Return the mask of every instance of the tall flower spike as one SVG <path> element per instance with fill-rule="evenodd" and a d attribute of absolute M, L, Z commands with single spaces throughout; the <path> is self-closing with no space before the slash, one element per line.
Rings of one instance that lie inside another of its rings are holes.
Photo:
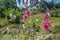
<path fill-rule="evenodd" d="M 44 16 L 43 27 L 44 30 L 48 30 L 51 25 L 49 18 L 50 17 L 50 13 L 46 13 Z"/>

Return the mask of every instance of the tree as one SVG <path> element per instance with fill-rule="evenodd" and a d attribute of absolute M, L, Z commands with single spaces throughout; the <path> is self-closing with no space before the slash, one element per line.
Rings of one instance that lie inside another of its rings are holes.
<path fill-rule="evenodd" d="M 0 18 L 4 18 L 5 16 L 3 12 L 5 9 L 4 0 L 0 0 Z"/>
<path fill-rule="evenodd" d="M 45 12 L 46 11 L 48 7 L 47 6 L 48 3 L 44 0 L 41 0 L 39 5 L 38 10 L 42 11 L 40 12 Z"/>
<path fill-rule="evenodd" d="M 17 8 L 15 0 L 0 0 L 0 16 L 1 18 L 5 17 L 4 11 L 10 9 L 8 8 L 16 9 Z"/>
<path fill-rule="evenodd" d="M 1 10 L 2 12 L 5 6 L 4 3 L 4 0 L 0 0 L 0 13 L 2 13 Z"/>
<path fill-rule="evenodd" d="M 56 8 L 56 4 L 54 0 L 52 0 L 49 4 L 49 8 L 51 9 L 55 9 Z"/>
<path fill-rule="evenodd" d="M 60 3 L 57 3 L 56 6 L 56 8 L 60 8 Z"/>
<path fill-rule="evenodd" d="M 16 8 L 16 4 L 15 0 L 5 0 L 4 3 L 5 3 L 5 7 L 6 9 L 11 8 Z"/>

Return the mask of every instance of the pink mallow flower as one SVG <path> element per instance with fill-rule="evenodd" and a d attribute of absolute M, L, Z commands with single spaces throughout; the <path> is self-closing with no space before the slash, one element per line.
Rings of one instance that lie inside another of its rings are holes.
<path fill-rule="evenodd" d="M 30 10 L 26 10 L 23 16 L 23 19 L 26 20 L 30 15 Z"/>
<path fill-rule="evenodd" d="M 48 17 L 50 17 L 51 16 L 49 12 L 47 12 Z"/>
<path fill-rule="evenodd" d="M 27 36 L 28 34 L 30 37 L 31 31 L 29 29 L 27 32 Z"/>
<path fill-rule="evenodd" d="M 48 30 L 51 25 L 50 20 L 46 20 L 48 21 L 43 21 L 43 28 L 44 30 Z"/>
<path fill-rule="evenodd" d="M 51 23 L 49 19 L 47 23 L 48 27 L 52 26 L 51 25 Z"/>
<path fill-rule="evenodd" d="M 28 15 L 23 15 L 23 18 L 24 20 L 28 18 Z"/>
<path fill-rule="evenodd" d="M 44 15 L 44 19 L 48 19 L 50 17 L 50 13 L 48 12 Z"/>

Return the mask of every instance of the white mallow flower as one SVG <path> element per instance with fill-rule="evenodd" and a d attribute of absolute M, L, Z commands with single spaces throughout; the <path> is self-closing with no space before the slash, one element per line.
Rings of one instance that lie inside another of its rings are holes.
<path fill-rule="evenodd" d="M 23 28 L 24 30 L 25 28 L 25 24 L 22 24 Z"/>
<path fill-rule="evenodd" d="M 29 37 L 29 40 L 31 40 L 31 37 Z"/>
<path fill-rule="evenodd" d="M 13 15 L 10 13 L 9 15 L 11 19 Z"/>
<path fill-rule="evenodd" d="M 6 29 L 8 34 L 9 34 L 10 30 L 8 26 Z"/>
<path fill-rule="evenodd" d="M 14 14 L 13 19 L 16 19 L 16 15 L 15 16 Z"/>
<path fill-rule="evenodd" d="M 9 31 L 9 30 L 8 26 L 6 29 Z"/>
<path fill-rule="evenodd" d="M 40 35 L 39 37 L 38 35 L 36 40 L 40 40 Z"/>

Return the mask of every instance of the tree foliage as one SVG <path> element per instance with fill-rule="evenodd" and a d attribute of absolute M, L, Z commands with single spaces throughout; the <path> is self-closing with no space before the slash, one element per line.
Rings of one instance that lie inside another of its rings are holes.
<path fill-rule="evenodd" d="M 5 13 L 4 13 L 6 10 L 9 11 L 9 7 L 10 8 L 15 10 L 17 8 L 15 0 L 0 0 L 0 18 L 4 18 L 5 17 Z"/>
<path fill-rule="evenodd" d="M 0 17 L 3 18 L 5 17 L 5 14 L 8 14 L 3 12 L 8 11 L 9 13 L 9 9 L 11 12 L 11 9 L 15 9 L 14 10 L 18 9 L 16 5 L 16 0 L 0 0 Z M 41 0 L 39 5 L 38 10 L 42 12 L 46 11 L 47 7 L 50 9 L 52 9 L 52 7 L 59 8 L 60 8 L 60 3 L 54 3 L 54 1 L 53 0 L 49 3 L 48 4 L 45 0 Z M 33 0 L 31 0 L 31 1 L 32 1 Z M 16 14 L 17 14 L 17 13 L 16 12 Z"/>
<path fill-rule="evenodd" d="M 45 12 L 46 11 L 48 7 L 47 8 L 48 3 L 44 0 L 41 0 L 39 5 L 38 10 L 40 10 L 40 12 Z"/>

